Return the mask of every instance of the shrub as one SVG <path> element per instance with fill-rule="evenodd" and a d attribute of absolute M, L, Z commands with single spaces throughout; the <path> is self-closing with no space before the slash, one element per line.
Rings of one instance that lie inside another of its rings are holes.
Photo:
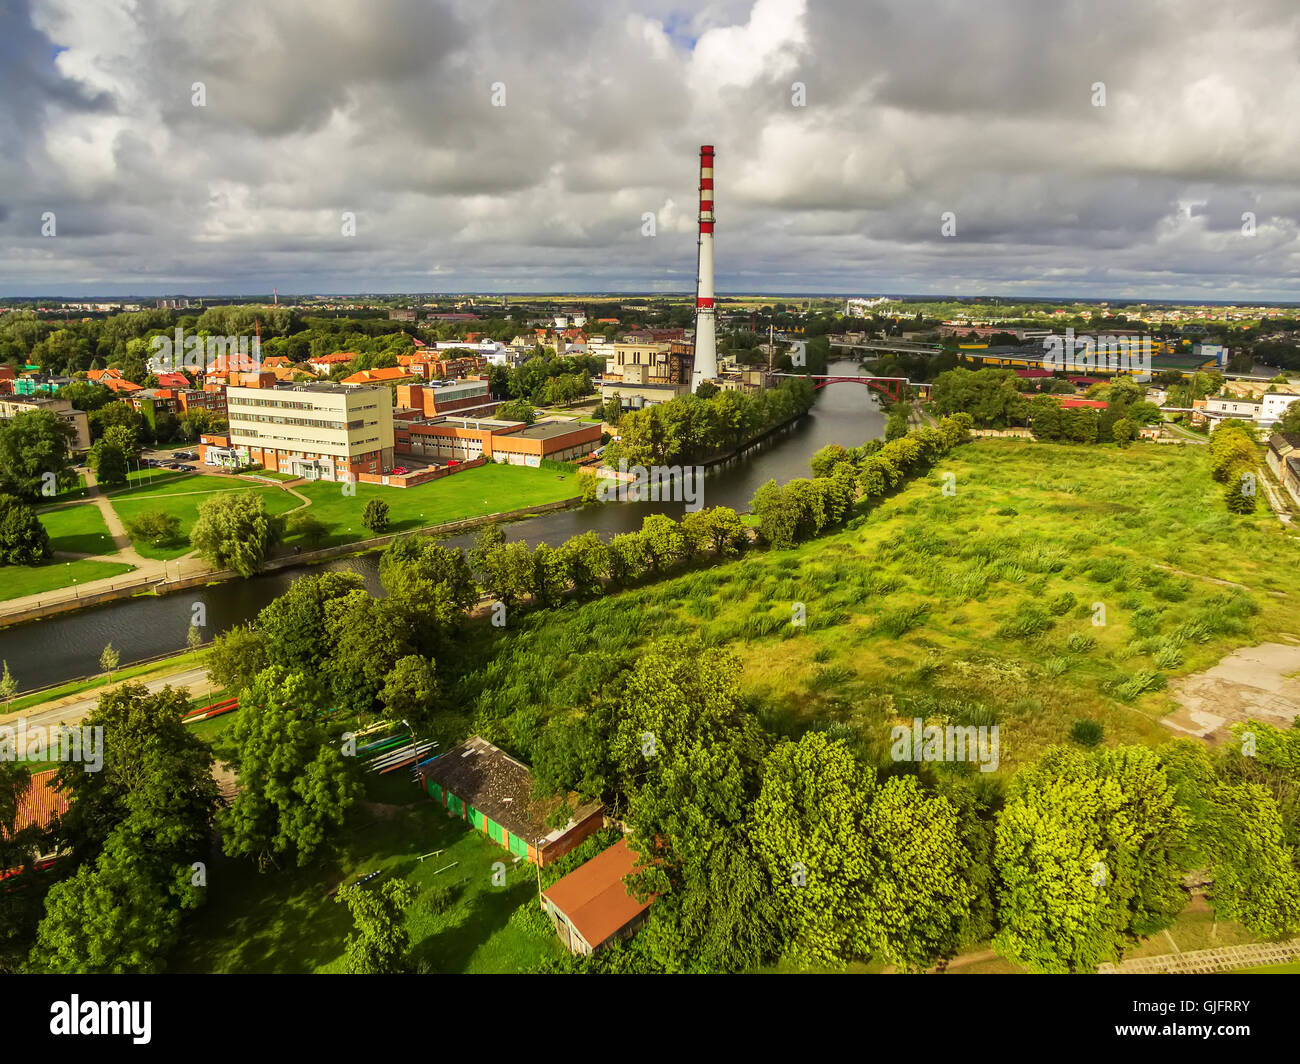
<path fill-rule="evenodd" d="M 1049 605 L 1049 611 L 1056 616 L 1061 616 L 1067 613 L 1074 608 L 1077 602 L 1076 596 L 1072 592 L 1066 591 L 1054 598 Z"/>
<path fill-rule="evenodd" d="M 900 638 L 909 631 L 921 625 L 924 621 L 928 613 L 928 605 L 922 604 L 916 606 L 887 611 L 881 615 L 876 625 L 876 630 L 880 633 L 895 638 Z"/>
<path fill-rule="evenodd" d="M 1066 645 L 1069 650 L 1076 653 L 1086 653 L 1095 647 L 1096 641 L 1092 635 L 1084 632 L 1074 632 L 1068 637 Z"/>
<path fill-rule="evenodd" d="M 1157 652 L 1154 656 L 1155 663 L 1162 669 L 1168 670 L 1176 668 L 1183 663 L 1183 657 L 1181 649 L 1178 645 L 1167 642 Z"/>
<path fill-rule="evenodd" d="M 127 530 L 131 537 L 145 540 L 156 546 L 164 546 L 179 541 L 180 537 L 181 520 L 179 516 L 162 510 L 153 510 L 141 514 L 126 524 Z"/>
<path fill-rule="evenodd" d="M 1 494 L 0 499 L 0 564 L 9 565 L 16 564 L 33 565 L 50 557 L 51 551 L 49 535 L 31 507 L 13 495 Z"/>
<path fill-rule="evenodd" d="M 1043 671 L 1048 677 L 1055 678 L 1065 673 L 1069 667 L 1069 662 L 1067 658 L 1060 656 L 1054 656 L 1046 659 L 1043 664 Z"/>
<path fill-rule="evenodd" d="M 1020 606 L 1015 615 L 1002 623 L 997 630 L 997 635 L 1001 638 L 1026 638 L 1041 634 L 1051 628 L 1055 622 L 1043 608 L 1033 603 L 1025 603 Z"/>
<path fill-rule="evenodd" d="M 427 913 L 436 916 L 443 914 L 453 905 L 456 899 L 456 890 L 450 886 L 434 886 L 428 890 L 422 899 L 422 905 Z"/>
<path fill-rule="evenodd" d="M 388 502 L 379 499 L 370 499 L 364 508 L 362 524 L 375 534 L 382 534 L 389 526 L 390 522 Z"/>
<path fill-rule="evenodd" d="M 1103 740 L 1103 727 L 1099 722 L 1089 719 L 1078 719 L 1071 725 L 1070 736 L 1072 740 L 1082 746 L 1089 747 L 1098 745 Z"/>

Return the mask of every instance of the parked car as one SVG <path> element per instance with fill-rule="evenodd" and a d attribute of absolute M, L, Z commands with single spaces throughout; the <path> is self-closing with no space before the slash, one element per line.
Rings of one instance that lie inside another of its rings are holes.
<path fill-rule="evenodd" d="M 404 475 L 408 473 L 408 469 L 403 466 L 397 466 L 392 469 L 391 473 L 395 475 Z"/>

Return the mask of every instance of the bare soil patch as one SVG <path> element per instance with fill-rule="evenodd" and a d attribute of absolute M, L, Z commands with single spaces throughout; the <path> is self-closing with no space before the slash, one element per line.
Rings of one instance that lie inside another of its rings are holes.
<path fill-rule="evenodd" d="M 1228 725 L 1251 718 L 1288 729 L 1300 713 L 1300 643 L 1276 642 L 1237 650 L 1209 670 L 1179 679 L 1170 685 L 1170 693 L 1180 704 L 1177 710 L 1163 718 L 1162 724 L 1177 732 L 1217 742 L 1229 738 Z"/>

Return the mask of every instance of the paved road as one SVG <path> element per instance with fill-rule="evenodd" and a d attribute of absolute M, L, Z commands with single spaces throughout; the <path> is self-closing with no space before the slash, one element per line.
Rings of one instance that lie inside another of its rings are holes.
<path fill-rule="evenodd" d="M 19 718 L 23 718 L 26 727 L 43 726 L 47 728 L 63 723 L 71 725 L 78 723 L 97 705 L 100 695 L 121 685 L 115 682 L 112 686 L 97 688 L 90 692 L 68 696 L 62 699 L 15 713 L 0 717 L 0 725 L 12 724 Z M 159 691 L 165 686 L 188 687 L 193 695 L 201 697 L 207 690 L 207 674 L 205 668 L 195 668 L 150 679 L 142 682 L 151 693 Z"/>

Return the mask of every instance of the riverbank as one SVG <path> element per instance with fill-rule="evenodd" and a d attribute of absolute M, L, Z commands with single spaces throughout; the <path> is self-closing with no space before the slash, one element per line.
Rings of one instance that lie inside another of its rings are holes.
<path fill-rule="evenodd" d="M 84 677 L 50 687 L 34 689 L 18 694 L 0 713 L 0 725 L 10 722 L 16 716 L 56 708 L 71 698 L 93 691 L 101 693 L 127 682 L 151 680 L 191 671 L 201 666 L 211 643 L 199 649 L 129 664 L 114 670 L 111 678 L 105 673 Z"/>
<path fill-rule="evenodd" d="M 203 601 L 207 614 L 209 636 L 250 621 L 269 602 L 288 588 L 301 572 L 301 554 L 284 569 L 251 579 L 208 582 L 183 594 L 155 594 L 150 586 L 87 608 L 63 610 L 35 624 L 5 622 L 0 603 L 0 658 L 7 659 L 19 684 L 32 687 L 68 681 L 100 671 L 96 660 L 104 644 L 111 641 L 126 662 L 183 650 L 194 601 Z M 711 470 L 702 502 L 704 506 L 724 505 L 740 511 L 748 509 L 754 493 L 769 480 L 784 481 L 809 475 L 809 458 L 827 444 L 855 445 L 884 434 L 885 416 L 860 385 L 844 384 L 819 390 L 813 409 L 793 423 L 745 446 L 744 452 L 718 462 Z M 573 536 L 594 530 L 605 541 L 622 533 L 640 530 L 645 517 L 660 513 L 680 520 L 685 505 L 679 500 L 625 502 L 615 506 L 571 506 L 538 514 L 511 512 L 509 539 L 557 546 Z M 379 593 L 378 556 L 353 544 L 316 568 L 346 570 L 360 574 L 372 592 Z M 518 497 L 506 489 L 473 494 L 467 501 L 480 504 L 485 515 Z M 439 533 L 446 546 L 470 548 L 475 532 Z M 201 562 L 182 560 L 182 576 L 198 576 Z M 426 520 L 445 521 L 477 514 L 434 515 L 426 508 Z M 852 363 L 840 362 L 830 369 L 846 376 L 857 371 Z M 472 482 L 473 472 L 437 483 Z M 548 480 L 557 487 L 578 483 L 573 476 L 564 481 Z M 113 583 L 124 583 L 136 574 L 126 574 Z M 168 562 L 173 579 L 179 562 Z M 520 474 L 537 471 L 510 467 Z M 481 506 L 484 498 L 498 506 Z"/>
<path fill-rule="evenodd" d="M 116 585 L 100 592 L 82 594 L 78 588 L 69 589 L 72 593 L 63 597 L 43 595 L 33 604 L 21 597 L 0 604 L 0 630 L 54 615 L 78 611 L 122 599 L 160 596 L 243 578 L 239 572 L 208 567 L 172 578 L 145 578 Z M 582 497 L 572 497 L 554 502 L 476 516 L 438 524 L 403 530 L 363 540 L 352 541 L 310 552 L 283 555 L 266 562 L 263 572 L 270 573 L 315 565 L 382 550 L 395 539 L 407 534 L 421 534 L 435 537 L 453 535 L 473 530 L 490 523 L 518 521 L 550 512 L 582 505 Z"/>

